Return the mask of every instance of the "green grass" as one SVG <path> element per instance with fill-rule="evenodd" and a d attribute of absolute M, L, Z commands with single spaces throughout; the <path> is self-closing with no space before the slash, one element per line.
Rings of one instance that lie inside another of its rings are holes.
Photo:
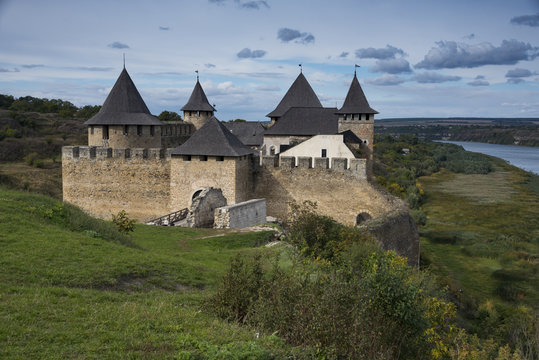
<path fill-rule="evenodd" d="M 442 171 L 431 176 L 420 178 L 420 182 L 425 191 L 426 201 L 422 208 L 427 215 L 427 223 L 421 230 L 422 255 L 432 271 L 442 277 L 450 287 L 457 301 L 468 302 L 461 307 L 468 306 L 471 313 L 479 305 L 491 301 L 504 306 L 519 304 L 530 306 L 536 310 L 539 308 L 539 274 L 537 270 L 539 262 L 539 195 L 537 191 L 538 176 L 531 175 L 495 159 L 490 158 L 494 171 L 484 175 L 474 175 L 454 174 L 446 171 Z"/>
<path fill-rule="evenodd" d="M 92 236 L 88 229 L 72 230 L 48 210 L 59 206 L 55 200 L 39 195 L 0 188 L 0 358 L 102 359 L 135 358 L 216 358 L 229 359 L 254 354 L 254 358 L 278 358 L 285 352 L 293 352 L 274 336 L 257 338 L 255 329 L 241 328 L 217 319 L 202 309 L 205 301 L 215 290 L 216 284 L 229 265 L 229 259 L 239 252 L 247 253 L 261 251 L 268 255 L 279 251 L 279 246 L 268 249 L 259 246 L 267 240 L 269 232 L 251 233 L 238 233 L 208 229 L 188 229 L 137 225 L 130 242 L 121 243 Z"/>

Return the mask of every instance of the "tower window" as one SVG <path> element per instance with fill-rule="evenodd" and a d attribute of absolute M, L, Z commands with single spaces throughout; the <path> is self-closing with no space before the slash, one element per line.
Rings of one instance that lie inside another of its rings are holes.
<path fill-rule="evenodd" d="M 102 127 L 103 132 L 102 137 L 103 135 L 103 139 L 108 140 L 109 138 L 109 126 L 107 125 L 103 125 L 103 129 Z"/>
<path fill-rule="evenodd" d="M 327 156 L 327 149 L 322 149 L 321 152 L 321 156 L 322 158 L 326 158 Z"/>
<path fill-rule="evenodd" d="M 142 136 L 142 125 L 137 125 L 137 134 L 138 136 Z"/>
<path fill-rule="evenodd" d="M 126 136 L 128 135 L 128 125 L 124 125 L 123 130 L 123 135 Z"/>
<path fill-rule="evenodd" d="M 94 127 L 92 124 L 90 127 L 90 134 L 93 135 L 94 133 Z"/>
<path fill-rule="evenodd" d="M 208 156 L 203 155 L 205 156 L 200 156 L 200 161 L 207 161 L 208 160 Z"/>
<path fill-rule="evenodd" d="M 224 161 L 224 156 L 217 156 L 216 159 L 216 161 L 220 162 Z"/>
<path fill-rule="evenodd" d="M 370 117 L 370 114 L 366 114 L 366 120 L 368 121 Z"/>
<path fill-rule="evenodd" d="M 154 125 L 151 125 L 150 128 L 150 136 L 154 136 Z"/>
<path fill-rule="evenodd" d="M 184 161 L 191 161 L 191 155 L 184 155 L 183 158 Z"/>
<path fill-rule="evenodd" d="M 344 120 L 347 120 L 347 114 L 344 114 L 343 117 Z"/>

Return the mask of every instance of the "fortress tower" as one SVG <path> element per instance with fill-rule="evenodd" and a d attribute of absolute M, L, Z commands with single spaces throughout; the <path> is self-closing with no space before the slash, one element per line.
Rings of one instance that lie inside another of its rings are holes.
<path fill-rule="evenodd" d="M 162 123 L 155 116 L 151 115 L 147 107 L 125 68 L 124 68 L 117 80 L 99 112 L 84 123 L 88 126 L 88 145 L 117 149 L 134 148 L 161 148 L 161 129 Z"/>
<path fill-rule="evenodd" d="M 367 150 L 367 158 L 372 167 L 373 153 L 374 123 L 374 115 L 379 113 L 371 108 L 360 85 L 355 72 L 354 76 L 343 105 L 336 113 L 338 116 L 338 133 L 350 130 L 363 141 L 363 149 Z"/>
<path fill-rule="evenodd" d="M 187 103 L 182 108 L 184 121 L 194 124 L 196 130 L 200 129 L 213 115 L 216 110 L 209 102 L 206 96 L 197 76 L 197 81 L 192 93 Z"/>
<path fill-rule="evenodd" d="M 305 77 L 301 72 L 280 102 L 274 110 L 265 116 L 270 117 L 271 121 L 270 126 L 274 125 L 291 107 L 312 108 L 322 108 L 322 105 L 314 91 Z"/>
<path fill-rule="evenodd" d="M 171 208 L 178 209 L 190 206 L 192 199 L 204 188 L 213 187 L 222 189 L 223 193 L 229 205 L 248 200 L 250 196 L 249 176 L 250 172 L 250 160 L 253 150 L 246 146 L 234 135 L 215 117 L 212 117 L 183 144 L 171 151 Z"/>

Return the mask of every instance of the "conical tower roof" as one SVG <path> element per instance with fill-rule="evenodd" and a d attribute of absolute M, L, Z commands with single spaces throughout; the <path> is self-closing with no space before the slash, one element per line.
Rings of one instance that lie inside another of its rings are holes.
<path fill-rule="evenodd" d="M 301 72 L 276 108 L 265 116 L 270 117 L 281 117 L 286 111 L 292 107 L 322 107 L 321 103 L 310 85 L 304 75 Z"/>
<path fill-rule="evenodd" d="M 354 72 L 354 77 L 351 84 L 347 95 L 343 105 L 337 112 L 337 114 L 378 114 L 378 112 L 370 107 L 363 91 L 361 87 L 357 78 L 356 74 Z"/>
<path fill-rule="evenodd" d="M 192 93 L 187 103 L 180 109 L 183 111 L 216 111 L 212 105 L 211 106 L 200 83 L 197 78 L 197 81 Z"/>
<path fill-rule="evenodd" d="M 195 155 L 220 156 L 237 157 L 253 153 L 253 150 L 246 146 L 221 123 L 216 117 L 213 116 L 183 144 L 176 148 L 170 153 L 173 155 Z"/>
<path fill-rule="evenodd" d="M 151 115 L 141 96 L 125 68 L 124 68 L 113 87 L 99 112 L 94 116 L 85 122 L 86 125 L 163 125 L 155 116 Z"/>

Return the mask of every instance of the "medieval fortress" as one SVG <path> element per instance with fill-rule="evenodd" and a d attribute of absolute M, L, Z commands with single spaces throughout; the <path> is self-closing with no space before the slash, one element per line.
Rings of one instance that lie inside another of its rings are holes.
<path fill-rule="evenodd" d="M 227 205 L 244 204 L 243 212 L 259 202 L 252 199 L 265 199 L 267 215 L 282 219 L 286 217 L 289 203 L 310 200 L 317 203 L 319 212 L 347 225 L 358 225 L 367 220 L 374 223 L 371 230 L 384 247 L 396 249 L 416 262 L 418 249 L 417 234 L 403 202 L 379 191 L 369 183 L 373 158 L 374 115 L 378 113 L 370 107 L 355 73 L 343 105 L 340 109 L 323 107 L 304 75 L 300 73 L 275 109 L 267 115 L 271 122 L 267 128 L 256 122 L 221 123 L 214 115 L 215 110 L 208 100 L 198 79 L 186 105 L 182 107 L 184 121 L 163 123 L 150 113 L 128 73 L 124 68 L 98 114 L 88 120 L 88 146 L 64 146 L 62 155 L 63 199 L 80 207 L 92 215 L 108 219 L 120 210 L 126 210 L 131 217 L 144 222 L 184 209 L 189 209 L 203 190 L 210 188 L 220 189 Z"/>

